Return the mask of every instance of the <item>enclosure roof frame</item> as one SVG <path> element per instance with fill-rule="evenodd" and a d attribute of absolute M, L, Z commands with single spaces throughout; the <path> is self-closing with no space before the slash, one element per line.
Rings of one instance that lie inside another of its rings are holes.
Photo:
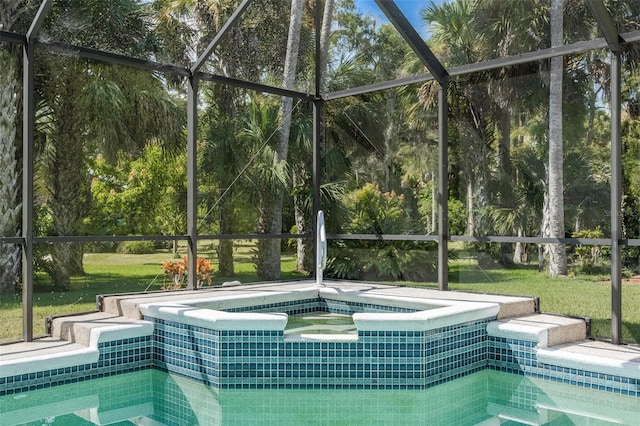
<path fill-rule="evenodd" d="M 621 43 L 625 40 L 621 38 L 616 25 L 611 15 L 604 4 L 603 0 L 587 0 L 589 8 L 597 22 L 598 26 L 602 32 L 610 50 L 615 53 L 619 52 Z"/>
<path fill-rule="evenodd" d="M 446 69 L 429 48 L 412 24 L 408 20 L 393 0 L 375 0 L 376 5 L 380 8 L 416 55 L 427 68 L 436 80 L 442 85 L 446 85 L 448 74 Z"/>
<path fill-rule="evenodd" d="M 225 23 L 202 53 L 197 59 L 191 68 L 191 73 L 194 74 L 200 69 L 209 58 L 223 37 L 227 34 L 230 29 L 240 18 L 252 0 L 244 0 L 236 9 Z"/>

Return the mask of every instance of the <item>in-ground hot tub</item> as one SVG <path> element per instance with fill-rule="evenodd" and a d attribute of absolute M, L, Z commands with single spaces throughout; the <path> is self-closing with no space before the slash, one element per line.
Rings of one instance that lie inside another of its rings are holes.
<path fill-rule="evenodd" d="M 337 284 L 324 287 L 313 286 L 288 290 L 264 291 L 254 290 L 221 295 L 199 300 L 142 304 L 139 308 L 145 319 L 154 322 L 154 362 L 157 367 L 203 381 L 213 386 L 223 388 L 424 388 L 486 368 L 487 340 L 486 324 L 496 318 L 499 308 L 497 303 L 412 298 L 373 292 L 365 287 L 357 289 L 342 288 Z M 289 316 L 317 311 L 352 315 L 358 334 L 284 334 Z"/>

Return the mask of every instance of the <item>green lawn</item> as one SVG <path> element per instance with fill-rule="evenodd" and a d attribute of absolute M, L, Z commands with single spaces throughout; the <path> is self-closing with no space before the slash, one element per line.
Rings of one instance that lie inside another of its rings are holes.
<path fill-rule="evenodd" d="M 610 313 L 611 307 L 611 288 L 609 276 L 582 275 L 551 279 L 544 273 L 539 273 L 535 267 L 522 267 L 515 269 L 501 269 L 482 271 L 469 262 L 460 262 L 450 265 L 450 289 L 453 290 L 514 295 L 536 296 L 540 298 L 540 309 L 544 312 L 557 313 L 592 318 L 592 336 L 610 339 L 611 333 Z M 623 339 L 629 342 L 640 342 L 640 285 L 623 283 L 622 325 Z"/>
<path fill-rule="evenodd" d="M 499 294 L 539 296 L 541 311 L 588 317 L 592 319 L 593 336 L 605 338 L 610 337 L 610 284 L 607 276 L 594 276 L 580 275 L 576 277 L 551 279 L 531 266 L 506 269 L 480 269 L 474 261 L 461 259 L 451 262 L 449 278 L 451 290 Z M 38 275 L 34 290 L 34 336 L 42 335 L 44 331 L 44 320 L 47 316 L 94 310 L 96 295 L 160 290 L 163 280 L 161 261 L 173 259 L 168 251 L 147 255 L 130 255 L 111 253 L 87 254 L 84 261 L 86 276 L 74 277 L 70 291 L 60 291 L 52 287 L 46 275 Z M 640 285 L 623 284 L 623 340 L 630 342 L 640 342 Z M 0 320 L 4 326 L 0 330 L 0 341 L 18 340 L 21 336 L 22 318 L 21 301 L 18 295 L 14 297 L 3 297 L 0 303 Z M 214 285 L 236 279 L 242 282 L 253 282 L 258 280 L 251 258 L 251 248 L 249 244 L 239 247 L 235 255 L 236 277 L 214 276 Z M 282 271 L 284 280 L 306 278 L 303 274 L 296 273 L 294 255 L 283 255 Z M 202 256 L 213 258 L 213 253 L 204 251 Z M 435 283 L 419 284 L 411 284 L 436 287 Z"/>
<path fill-rule="evenodd" d="M 139 254 L 133 255 L 114 253 L 104 253 L 86 254 L 84 259 L 85 275 L 72 278 L 71 288 L 65 292 L 53 287 L 49 278 L 44 274 L 38 274 L 35 281 L 33 298 L 34 336 L 44 335 L 44 319 L 50 316 L 95 310 L 97 295 L 161 290 L 164 277 L 161 265 L 163 261 L 175 259 L 169 251 L 159 251 L 153 254 Z M 22 334 L 22 319 L 21 294 L 0 298 L 0 323 L 4 324 L 0 329 L 0 342 L 19 340 Z M 254 282 L 259 280 L 255 273 L 255 268 L 251 260 L 252 254 L 250 244 L 238 244 L 238 249 L 235 254 L 235 277 L 224 277 L 214 273 L 212 285 L 220 285 L 223 281 L 236 280 L 243 282 Z M 282 259 L 282 280 L 303 279 L 305 275 L 295 272 L 295 258 L 293 254 L 283 254 Z M 199 256 L 211 259 L 215 272 L 218 266 L 213 262 L 214 254 L 204 246 Z"/>

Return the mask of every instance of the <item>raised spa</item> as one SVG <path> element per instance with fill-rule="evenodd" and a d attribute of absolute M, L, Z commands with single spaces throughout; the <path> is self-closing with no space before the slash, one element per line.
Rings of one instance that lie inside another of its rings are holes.
<path fill-rule="evenodd" d="M 258 291 L 232 295 L 220 295 L 193 303 L 180 301 L 143 304 L 139 308 L 145 319 L 154 323 L 154 363 L 159 368 L 198 379 L 222 388 L 294 387 L 299 388 L 330 387 L 345 387 L 424 388 L 486 367 L 487 334 L 485 325 L 496 318 L 499 308 L 497 303 L 423 299 L 381 294 L 364 289 L 348 290 L 338 287 L 311 286 L 283 291 Z M 357 333 L 351 330 L 341 333 L 339 327 L 326 333 L 287 332 L 288 317 L 311 313 L 321 316 L 326 313 L 352 316 Z"/>

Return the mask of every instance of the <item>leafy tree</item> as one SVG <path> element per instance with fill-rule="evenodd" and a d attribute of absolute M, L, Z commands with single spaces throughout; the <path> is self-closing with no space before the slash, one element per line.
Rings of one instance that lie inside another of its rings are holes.
<path fill-rule="evenodd" d="M 42 57 L 42 78 L 39 82 L 43 116 L 47 116 L 46 143 L 47 160 L 43 171 L 46 175 L 48 202 L 53 218 L 53 231 L 55 235 L 81 235 L 83 231 L 83 219 L 88 214 L 91 205 L 87 157 L 103 152 L 106 158 L 115 158 L 115 153 L 122 150 L 135 155 L 150 139 L 157 138 L 168 144 L 179 142 L 184 119 L 182 111 L 168 94 L 159 76 L 118 66 L 106 65 L 76 57 L 66 57 L 50 54 Z M 51 10 L 43 31 L 50 37 L 131 55 L 149 57 L 154 46 L 147 6 L 132 0 L 123 0 L 116 2 L 86 2 L 71 0 Z M 52 246 L 52 277 L 55 285 L 64 288 L 69 287 L 71 275 L 82 273 L 82 246 L 74 243 L 59 243 Z M 60 15 L 64 9 L 64 20 Z"/>
<path fill-rule="evenodd" d="M 239 233 L 243 231 L 251 233 L 252 229 L 241 229 L 240 217 L 249 217 L 254 218 L 255 214 L 247 214 L 251 208 L 248 201 L 248 183 L 243 169 L 251 157 L 250 147 L 238 135 L 242 126 L 245 105 L 236 104 L 232 109 L 222 109 L 218 102 L 211 100 L 202 121 L 203 140 L 199 147 L 199 158 L 200 182 L 203 188 L 203 196 L 206 212 L 201 221 L 203 227 L 211 221 L 213 210 L 217 211 L 218 229 L 219 234 Z M 218 259 L 220 275 L 229 277 L 234 275 L 233 241 L 221 239 L 218 244 Z M 213 96 L 216 90 L 206 91 L 208 96 Z M 238 214 L 243 210 L 245 214 Z"/>
<path fill-rule="evenodd" d="M 159 146 L 149 145 L 143 149 L 140 157 L 132 160 L 122 155 L 115 165 L 100 157 L 92 161 L 93 176 L 91 186 L 93 205 L 89 221 L 84 224 L 95 235 L 129 235 L 180 234 L 185 232 L 186 226 L 185 206 L 186 202 L 186 153 L 175 156 L 164 154 Z"/>
<path fill-rule="evenodd" d="M 300 36 L 302 25 L 303 6 L 301 0 L 291 0 L 291 7 L 287 46 L 284 63 L 283 88 L 288 89 L 293 89 L 295 84 L 298 58 L 300 51 Z M 276 170 L 287 164 L 292 115 L 293 111 L 293 99 L 289 97 L 282 97 L 280 104 L 280 112 L 278 120 L 279 133 L 278 142 L 275 148 L 273 160 L 273 166 Z M 269 187 L 273 191 L 268 201 L 261 206 L 261 216 L 259 220 L 266 234 L 282 234 L 282 219 L 284 192 L 287 188 L 279 185 Z M 280 252 L 281 243 L 278 239 L 261 240 L 258 245 L 258 276 L 268 280 L 280 279 L 281 250 Z"/>
<path fill-rule="evenodd" d="M 288 8 L 285 0 L 266 0 L 252 5 L 243 13 L 240 24 L 233 27 L 217 47 L 215 57 L 204 65 L 207 70 L 224 76 L 240 78 L 247 81 L 266 82 L 292 89 L 296 84 L 296 76 L 305 66 L 305 52 L 300 46 L 310 47 L 310 25 L 304 23 L 303 12 L 308 5 L 296 0 Z M 225 233 L 234 233 L 235 192 L 246 192 L 241 188 L 232 188 L 242 181 L 233 171 L 241 172 L 246 157 L 229 158 L 235 144 L 242 144 L 236 136 L 245 130 L 243 121 L 248 102 L 243 97 L 243 92 L 226 85 L 203 86 L 204 92 L 213 88 L 213 93 L 204 95 L 210 102 L 203 117 L 216 120 L 202 123 L 206 130 L 206 155 L 222 155 L 224 159 L 208 159 L 201 155 L 201 163 L 216 182 L 208 181 L 219 189 L 225 197 L 210 205 L 218 205 L 221 213 L 219 231 Z M 199 55 L 198 47 L 205 46 L 221 27 L 238 3 L 234 1 L 217 2 L 197 2 L 187 0 L 178 2 L 156 1 L 156 7 L 161 11 L 160 28 L 167 37 L 162 37 L 164 43 L 171 47 L 168 51 L 177 53 L 188 50 L 189 45 L 196 47 L 194 54 Z M 278 234 L 282 232 L 282 199 L 284 195 L 273 187 L 262 188 L 271 194 L 271 202 L 260 207 L 259 232 Z M 265 279 L 277 279 L 280 274 L 280 245 L 278 240 L 266 240 L 260 244 L 259 255 L 262 259 L 258 274 Z M 275 157 L 271 158 L 273 168 L 282 170 L 287 159 L 289 138 L 291 99 L 283 99 L 279 116 L 281 132 L 279 144 L 275 145 Z M 222 275 L 233 275 L 233 241 L 220 240 L 218 253 Z M 226 169 L 232 172 L 223 176 L 207 166 L 228 162 Z M 291 20 L 280 20 L 279 12 L 286 8 L 291 11 Z M 184 29 L 178 38 L 171 38 L 172 28 Z M 212 144 L 221 144 L 219 149 Z M 195 29 L 189 26 L 195 22 Z M 222 136 L 213 138 L 214 134 Z"/>
<path fill-rule="evenodd" d="M 488 191 L 489 185 L 489 170 L 487 166 L 491 146 L 494 142 L 493 121 L 493 105 L 482 89 L 482 85 L 485 75 L 473 74 L 450 80 L 448 92 L 451 119 L 453 131 L 450 140 L 457 156 L 456 161 L 460 168 L 465 182 L 465 190 L 467 218 L 466 233 L 470 235 L 483 235 L 489 231 L 489 225 L 484 215 L 490 200 Z M 421 18 L 432 28 L 433 34 L 430 40 L 444 56 L 443 60 L 447 66 L 475 63 L 486 58 L 485 35 L 477 25 L 476 16 L 478 10 L 477 3 L 469 0 L 461 0 L 456 2 L 437 4 L 433 3 L 421 11 Z M 421 91 L 421 100 L 427 108 L 433 108 L 437 102 L 438 87 L 434 84 L 425 84 Z"/>

